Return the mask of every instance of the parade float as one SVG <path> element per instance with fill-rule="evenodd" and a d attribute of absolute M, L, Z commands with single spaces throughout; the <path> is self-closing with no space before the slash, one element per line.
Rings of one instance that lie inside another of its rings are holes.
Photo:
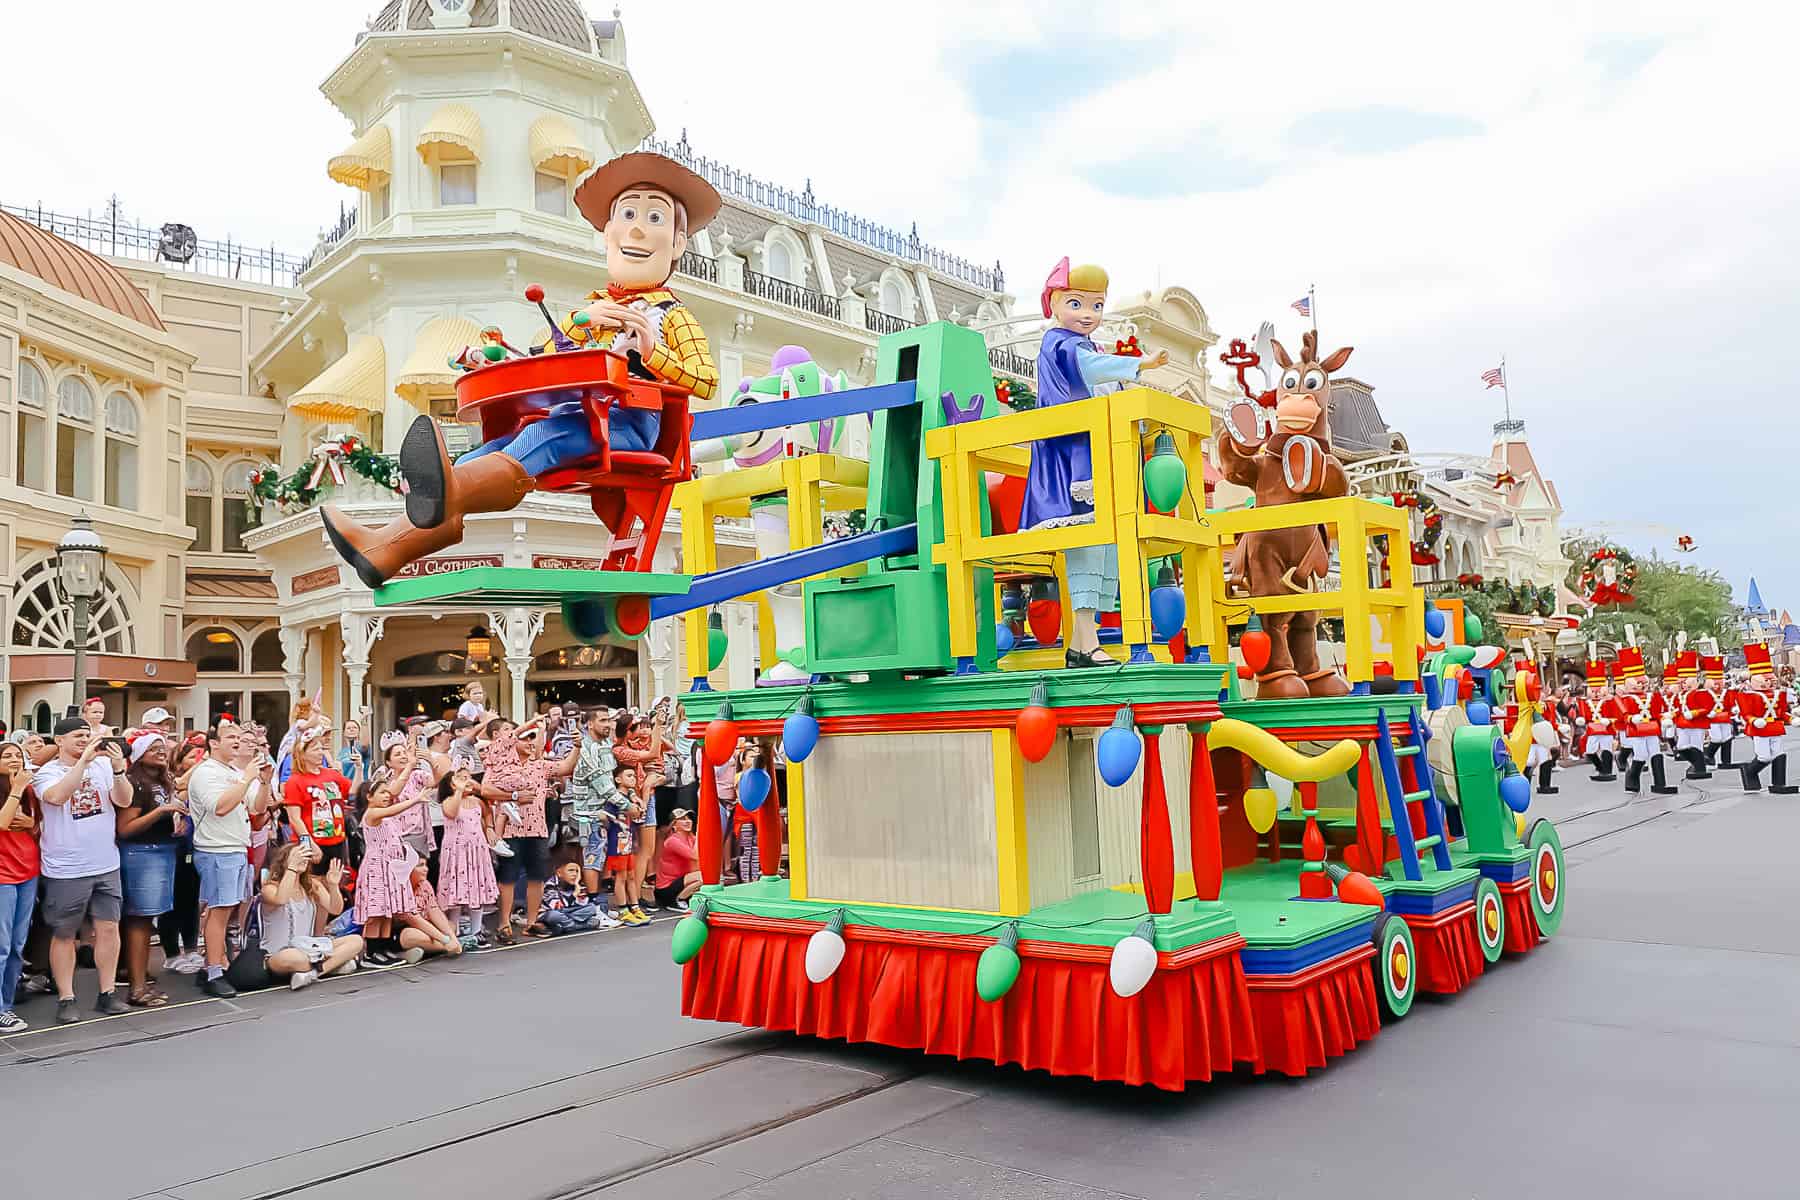
<path fill-rule="evenodd" d="M 458 383 L 459 398 L 488 434 L 574 397 L 599 453 L 537 482 L 587 493 L 612 536 L 602 572 L 484 567 L 386 583 L 377 605 L 558 605 L 577 632 L 636 634 L 657 617 L 685 614 L 691 689 L 683 698 L 711 765 L 727 762 L 743 737 L 782 746 L 786 780 L 739 779 L 739 802 L 756 813 L 762 879 L 724 885 L 714 771 L 700 771 L 701 890 L 672 936 L 688 1016 L 1176 1090 L 1238 1068 L 1303 1076 L 1404 1018 L 1419 993 L 1455 994 L 1508 951 L 1522 953 L 1556 932 L 1563 911 L 1562 847 L 1548 820 L 1527 821 L 1526 753 L 1498 722 L 1504 666 L 1413 587 L 1406 510 L 1349 495 L 1327 436 L 1328 370 L 1310 333 L 1269 389 L 1233 412 L 1220 456 L 1258 495 L 1251 508 L 1207 512 L 1195 495 L 1214 422 L 1206 409 L 1132 382 L 1137 366 L 1094 365 L 1080 322 L 1065 322 L 1072 380 L 1111 370 L 1109 386 L 1070 385 L 1032 410 L 1002 414 L 982 336 L 943 322 L 883 336 L 872 386 L 791 386 L 760 402 L 695 412 L 682 391 L 605 346 L 483 356 Z M 798 681 L 724 692 L 709 685 L 723 633 L 708 613 L 727 599 L 792 597 L 798 587 L 799 646 L 784 645 L 765 606 L 760 663 L 804 667 Z M 1105 552 L 1123 661 L 1112 661 L 1074 611 L 1038 613 L 1032 650 L 1022 650 L 1002 598 L 1010 578 L 1058 579 L 1071 603 L 1085 586 L 1070 577 L 1083 552 Z M 785 550 L 717 569 L 710 523 L 773 497 L 784 504 Z M 813 446 L 692 479 L 693 447 L 778 430 L 813 429 Z M 609 423 L 634 406 L 661 414 L 659 439 L 649 451 L 609 452 Z M 664 512 L 683 513 L 684 574 L 648 570 Z M 868 417 L 868 461 L 827 453 L 821 425 Z M 1343 669 L 1322 665 L 1314 633 L 1322 617 L 1342 623 Z M 830 509 L 861 512 L 863 531 L 828 538 Z M 1515 679 L 1528 743 L 1535 677 Z M 1052 517 L 1027 519 L 1048 475 Z M 1025 495 L 989 484 L 1025 479 Z"/>

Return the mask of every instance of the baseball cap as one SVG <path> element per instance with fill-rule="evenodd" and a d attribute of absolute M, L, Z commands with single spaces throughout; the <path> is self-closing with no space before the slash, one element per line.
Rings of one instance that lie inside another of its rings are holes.
<path fill-rule="evenodd" d="M 671 820 L 693 816 L 689 809 L 679 807 L 672 810 L 669 815 Z"/>
<path fill-rule="evenodd" d="M 161 707 L 153 707 L 141 716 L 140 723 L 144 725 L 160 724 L 164 722 L 173 721 L 173 716 L 165 709 Z"/>
<path fill-rule="evenodd" d="M 88 728 L 87 722 L 78 716 L 66 716 L 57 721 L 53 727 L 53 736 L 60 737 Z"/>

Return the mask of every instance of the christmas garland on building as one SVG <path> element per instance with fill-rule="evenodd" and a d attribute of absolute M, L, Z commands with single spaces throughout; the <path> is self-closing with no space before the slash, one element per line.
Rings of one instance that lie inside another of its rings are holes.
<path fill-rule="evenodd" d="M 1628 605 L 1634 602 L 1632 591 L 1638 575 L 1632 555 L 1624 548 L 1607 545 L 1595 550 L 1590 554 L 1578 580 L 1580 589 L 1586 595 L 1588 604 L 1598 607 L 1609 605 Z"/>
<path fill-rule="evenodd" d="M 371 450 L 356 433 L 320 442 L 304 465 L 283 478 L 278 464 L 268 463 L 251 475 L 251 494 L 260 501 L 272 501 L 284 507 L 306 507 L 315 503 L 326 488 L 340 486 L 346 481 L 345 467 L 368 480 L 394 491 L 400 490 L 401 476 L 397 459 Z"/>
<path fill-rule="evenodd" d="M 1411 542 L 1412 563 L 1417 566 L 1436 566 L 1441 560 L 1436 548 L 1444 532 L 1443 517 L 1435 501 L 1421 490 L 1417 490 L 1412 493 L 1395 493 L 1394 502 L 1397 507 L 1410 507 L 1418 509 L 1422 520 L 1422 535 Z"/>

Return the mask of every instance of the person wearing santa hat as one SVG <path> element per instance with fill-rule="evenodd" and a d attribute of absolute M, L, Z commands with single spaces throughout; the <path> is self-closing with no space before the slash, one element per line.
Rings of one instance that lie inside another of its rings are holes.
<path fill-rule="evenodd" d="M 1786 781 L 1786 756 L 1781 747 L 1790 715 L 1787 690 L 1776 687 L 1769 645 L 1751 641 L 1743 646 L 1750 676 L 1750 688 L 1735 693 L 1735 707 L 1751 746 L 1751 757 L 1740 767 L 1745 791 L 1761 791 L 1761 773 L 1766 766 L 1770 772 L 1770 792 L 1788 796 L 1800 790 Z"/>
<path fill-rule="evenodd" d="M 1652 794 L 1674 794 L 1678 789 L 1668 786 L 1662 752 L 1661 727 L 1666 707 L 1660 692 L 1649 692 L 1640 648 L 1634 645 L 1621 646 L 1616 656 L 1620 693 L 1615 699 L 1622 722 L 1619 732 L 1621 743 L 1631 753 L 1631 761 L 1625 772 L 1624 790 L 1634 794 L 1640 792 L 1643 772 L 1648 765 L 1652 774 Z"/>
<path fill-rule="evenodd" d="M 1686 778 L 1692 780 L 1712 778 L 1705 752 L 1705 743 L 1711 724 L 1711 713 L 1718 699 L 1699 682 L 1699 652 L 1694 649 L 1683 649 L 1677 654 L 1673 672 L 1676 683 L 1676 702 L 1673 709 L 1675 756 L 1688 763 Z"/>
<path fill-rule="evenodd" d="M 1732 767 L 1732 745 L 1737 731 L 1731 715 L 1736 694 L 1726 686 L 1725 661 L 1723 655 L 1702 655 L 1700 661 L 1705 689 L 1714 699 L 1713 707 L 1710 711 L 1707 743 L 1705 749 L 1707 763 L 1728 769 Z"/>
<path fill-rule="evenodd" d="M 1577 718 L 1583 729 L 1579 752 L 1594 768 L 1595 773 L 1589 777 L 1594 781 L 1609 782 L 1617 778 L 1614 768 L 1614 755 L 1617 744 L 1609 685 L 1608 664 L 1594 655 L 1594 650 L 1590 647 L 1590 657 L 1586 665 L 1587 695 L 1577 700 Z"/>

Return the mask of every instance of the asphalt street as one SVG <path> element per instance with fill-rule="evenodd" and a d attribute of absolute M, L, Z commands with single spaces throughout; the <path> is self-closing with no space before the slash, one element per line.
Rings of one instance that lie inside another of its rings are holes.
<path fill-rule="evenodd" d="M 674 1200 L 959 1197 L 1357 1198 L 1788 1197 L 1799 1195 L 1789 1140 L 1800 1117 L 1800 797 L 1744 796 L 1732 775 L 1633 801 L 1580 768 L 1558 773 L 1561 795 L 1534 799 L 1533 813 L 1557 819 L 1567 852 L 1567 916 L 1556 940 L 1493 968 L 1459 997 L 1424 999 L 1371 1043 L 1305 1080 L 1238 1075 L 1176 1095 L 687 1021 L 678 1014 L 678 972 L 667 956 L 670 921 L 268 992 L 47 1029 L 52 1006 L 38 999 L 20 1010 L 40 1028 L 0 1041 L 1 1196 L 65 1200 L 420 1197 L 516 1199 L 627 1195 Z"/>

